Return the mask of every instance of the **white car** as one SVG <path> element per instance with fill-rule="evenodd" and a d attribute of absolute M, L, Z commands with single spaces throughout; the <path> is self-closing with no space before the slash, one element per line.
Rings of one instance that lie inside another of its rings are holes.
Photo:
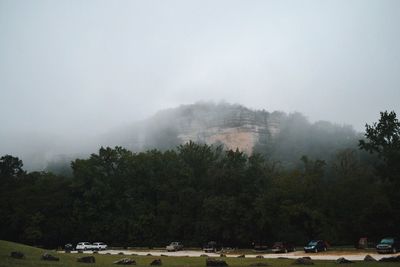
<path fill-rule="evenodd" d="M 93 246 L 93 249 L 100 250 L 106 250 L 108 248 L 107 244 L 106 244 L 102 242 L 94 242 L 92 246 Z"/>
<path fill-rule="evenodd" d="M 79 242 L 76 246 L 76 250 L 91 250 L 93 249 L 93 245 L 88 242 Z"/>

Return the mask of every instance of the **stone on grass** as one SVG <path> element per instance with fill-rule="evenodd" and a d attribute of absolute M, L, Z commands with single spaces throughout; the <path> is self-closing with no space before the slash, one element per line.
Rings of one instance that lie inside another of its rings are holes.
<path fill-rule="evenodd" d="M 95 263 L 95 257 L 93 256 L 85 256 L 83 257 L 77 258 L 77 262 L 86 263 Z"/>
<path fill-rule="evenodd" d="M 150 265 L 155 266 L 161 266 L 162 264 L 162 263 L 161 259 L 157 259 L 153 260 L 150 264 Z"/>
<path fill-rule="evenodd" d="M 13 258 L 18 259 L 22 259 L 24 258 L 24 254 L 22 252 L 18 251 L 15 251 L 11 252 L 10 256 Z"/>
<path fill-rule="evenodd" d="M 162 254 L 159 256 L 164 257 L 168 257 L 168 255 Z"/>
<path fill-rule="evenodd" d="M 124 253 L 123 252 L 119 252 L 118 255 L 124 255 Z"/>
<path fill-rule="evenodd" d="M 145 256 L 151 256 L 153 255 L 149 253 Z"/>
<path fill-rule="evenodd" d="M 224 254 L 220 254 L 220 257 L 226 257 L 226 255 Z"/>
<path fill-rule="evenodd" d="M 52 255 L 48 253 L 44 253 L 41 257 L 41 260 L 50 261 L 59 261 L 59 258 Z"/>
<path fill-rule="evenodd" d="M 382 258 L 378 261 L 381 262 L 400 262 L 400 256 L 392 256 L 394 257 L 388 257 Z"/>
<path fill-rule="evenodd" d="M 243 254 L 238 256 L 236 257 L 238 258 L 245 258 L 245 254 Z"/>
<path fill-rule="evenodd" d="M 134 259 L 124 258 L 119 260 L 118 260 L 114 262 L 113 263 L 113 264 L 124 265 L 136 265 L 136 261 Z"/>
<path fill-rule="evenodd" d="M 200 257 L 209 257 L 209 256 L 205 254 L 201 254 Z"/>
<path fill-rule="evenodd" d="M 293 264 L 294 265 L 314 265 L 314 264 L 311 260 L 311 259 L 304 257 L 303 258 L 299 258 L 294 261 Z"/>
<path fill-rule="evenodd" d="M 256 258 L 261 258 L 261 259 L 265 257 L 261 255 L 257 255 Z"/>
<path fill-rule="evenodd" d="M 338 264 L 345 264 L 354 263 L 352 261 L 348 260 L 343 257 L 342 257 L 336 260 L 337 265 Z"/>
<path fill-rule="evenodd" d="M 375 262 L 376 260 L 376 259 L 369 255 L 367 255 L 364 257 L 364 261 L 371 262 Z"/>
<path fill-rule="evenodd" d="M 206 266 L 228 266 L 228 264 L 223 260 L 216 259 L 214 258 L 207 258 L 206 261 Z"/>

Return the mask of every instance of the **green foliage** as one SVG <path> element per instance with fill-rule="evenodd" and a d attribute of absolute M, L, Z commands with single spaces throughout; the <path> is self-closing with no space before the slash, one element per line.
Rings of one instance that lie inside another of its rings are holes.
<path fill-rule="evenodd" d="M 219 147 L 190 142 L 170 151 L 151 150 L 139 153 L 134 153 L 121 147 L 103 148 L 86 159 L 77 159 L 72 162 L 72 177 L 65 177 L 45 172 L 26 173 L 21 169 L 22 162 L 11 156 L 2 157 L 2 186 L 0 190 L 0 239 L 5 239 L 52 247 L 71 242 L 100 240 L 116 246 L 161 246 L 173 240 L 179 240 L 188 245 L 199 246 L 208 241 L 215 240 L 227 246 L 249 247 L 252 242 L 271 242 L 282 240 L 301 245 L 314 238 L 326 239 L 334 244 L 351 244 L 363 235 L 376 240 L 385 235 L 395 234 L 400 221 L 400 202 L 397 182 L 392 179 L 378 179 L 384 175 L 380 168 L 373 169 L 368 158 L 360 151 L 349 148 L 339 151 L 333 159 L 326 161 L 306 156 L 299 158 L 293 168 L 283 167 L 260 154 L 247 155 L 237 150 L 224 151 Z M 367 139 L 359 143 L 362 148 L 379 154 L 385 164 L 393 171 L 397 155 L 398 133 L 398 123 L 393 113 L 382 113 L 381 122 L 367 129 Z"/>

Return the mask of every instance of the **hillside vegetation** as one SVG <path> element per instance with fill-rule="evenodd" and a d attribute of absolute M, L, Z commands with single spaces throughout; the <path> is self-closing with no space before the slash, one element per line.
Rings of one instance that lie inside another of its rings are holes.
<path fill-rule="evenodd" d="M 121 147 L 103 148 L 86 159 L 76 159 L 71 164 L 73 171 L 72 177 L 65 177 L 46 172 L 36 172 L 26 173 L 22 168 L 22 161 L 9 155 L 0 158 L 0 238 L 7 240 L 48 247 L 56 247 L 69 242 L 90 241 L 103 241 L 115 246 L 164 246 L 172 240 L 182 241 L 186 246 L 200 246 L 211 239 L 230 247 L 250 247 L 253 242 L 270 243 L 281 239 L 302 246 L 311 239 L 324 239 L 333 244 L 353 244 L 361 237 L 367 236 L 371 241 L 378 241 L 381 237 L 396 235 L 400 224 L 399 185 L 400 126 L 395 114 L 385 112 L 378 123 L 367 127 L 366 138 L 359 143 L 361 149 L 345 149 L 338 151 L 330 162 L 304 155 L 289 169 L 256 153 L 249 156 L 238 150 L 225 150 L 221 147 L 190 142 L 170 150 L 151 150 L 135 153 Z M 370 157 L 361 151 L 373 152 Z"/>

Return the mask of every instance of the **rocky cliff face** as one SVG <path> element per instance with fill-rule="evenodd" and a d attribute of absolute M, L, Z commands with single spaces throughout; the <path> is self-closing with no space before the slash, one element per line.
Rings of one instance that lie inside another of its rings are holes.
<path fill-rule="evenodd" d="M 155 139 L 162 141 L 163 137 L 171 142 L 185 143 L 191 140 L 195 142 L 211 144 L 221 144 L 230 149 L 236 149 L 251 154 L 255 145 L 260 142 L 267 142 L 279 134 L 281 117 L 285 115 L 280 112 L 270 113 L 266 111 L 254 111 L 239 105 L 202 103 L 202 104 L 185 105 L 175 109 L 166 110 L 158 113 L 147 122 L 141 137 L 135 138 L 140 141 L 142 147 L 154 143 Z M 174 135 L 176 139 L 170 136 Z"/>

